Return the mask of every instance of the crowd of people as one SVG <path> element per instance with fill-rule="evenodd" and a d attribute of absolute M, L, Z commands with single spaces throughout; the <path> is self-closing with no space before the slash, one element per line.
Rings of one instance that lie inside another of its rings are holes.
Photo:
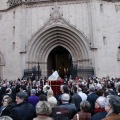
<path fill-rule="evenodd" d="M 111 78 L 107 77 L 99 78 L 95 77 L 89 77 L 86 79 L 76 77 L 76 79 L 72 80 L 73 79 L 63 80 L 58 88 L 62 92 L 59 94 L 54 94 L 54 91 L 53 91 L 51 86 L 44 80 L 31 80 L 33 79 L 29 78 L 26 80 L 20 80 L 22 79 L 14 80 L 1 80 L 0 83 L 0 120 L 120 120 L 120 78 Z"/>

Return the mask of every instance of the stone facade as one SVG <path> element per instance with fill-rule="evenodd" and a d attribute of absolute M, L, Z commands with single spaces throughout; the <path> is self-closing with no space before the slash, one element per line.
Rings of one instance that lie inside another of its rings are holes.
<path fill-rule="evenodd" d="M 93 67 L 95 72 L 95 76 L 101 77 L 109 75 L 111 77 L 120 77 L 119 70 L 120 72 L 120 22 L 120 2 L 96 0 L 89 0 L 65 1 L 61 0 L 57 2 L 51 0 L 45 1 L 35 0 L 29 1 L 18 0 L 18 2 L 13 4 L 11 0 L 2 0 L 2 2 L 0 5 L 0 63 L 0 77 L 3 79 L 17 79 L 18 77 L 22 77 L 24 73 L 24 69 L 30 69 L 36 66 L 37 68 L 37 63 L 39 62 L 42 72 L 42 76 L 45 76 L 47 73 L 47 59 L 50 52 L 57 46 L 61 46 L 67 49 L 70 53 L 72 57 L 73 64 L 76 64 L 80 67 Z"/>

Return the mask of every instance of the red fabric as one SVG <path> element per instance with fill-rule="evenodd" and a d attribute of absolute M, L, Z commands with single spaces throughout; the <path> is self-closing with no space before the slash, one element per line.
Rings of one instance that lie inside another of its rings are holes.
<path fill-rule="evenodd" d="M 94 113 L 101 112 L 105 112 L 105 109 L 103 108 L 98 108 L 100 109 L 96 109 L 95 108 Z"/>
<path fill-rule="evenodd" d="M 61 80 L 57 80 L 55 81 L 48 81 L 48 82 L 52 89 L 54 93 L 54 95 L 61 94 L 60 87 L 62 83 L 62 81 Z"/>

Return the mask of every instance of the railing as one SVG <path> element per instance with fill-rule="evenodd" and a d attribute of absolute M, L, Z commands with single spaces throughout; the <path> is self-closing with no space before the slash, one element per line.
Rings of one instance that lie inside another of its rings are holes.
<path fill-rule="evenodd" d="M 75 79 L 76 76 L 86 78 L 90 76 L 94 75 L 94 68 L 93 67 L 89 67 L 77 66 L 77 63 L 76 65 L 72 65 L 71 69 L 71 73 L 70 71 L 72 78 L 73 79 Z"/>
<path fill-rule="evenodd" d="M 33 77 L 34 80 L 36 78 L 39 79 L 41 75 L 41 70 L 39 70 L 41 69 L 37 70 L 33 68 L 34 69 L 26 69 L 24 70 L 24 74 L 23 79 L 25 79 L 29 77 Z"/>

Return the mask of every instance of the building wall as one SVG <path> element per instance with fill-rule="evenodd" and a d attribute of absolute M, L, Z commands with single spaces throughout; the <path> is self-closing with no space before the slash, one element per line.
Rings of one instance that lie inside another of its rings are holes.
<path fill-rule="evenodd" d="M 107 76 L 108 75 L 111 77 L 120 77 L 119 73 L 120 67 L 120 63 L 117 59 L 118 49 L 118 47 L 120 43 L 120 23 L 119 25 L 120 17 L 120 9 L 119 11 L 120 2 L 113 3 L 109 2 L 101 1 L 94 0 L 94 1 L 89 3 L 81 2 L 81 1 L 77 3 L 75 1 L 73 2 L 62 2 L 58 3 L 60 10 L 61 14 L 63 14 L 63 18 L 71 25 L 73 26 L 82 33 L 86 38 L 90 44 L 89 51 L 88 51 L 90 55 L 91 63 L 95 69 L 95 74 L 99 77 Z M 40 28 L 42 28 L 49 19 L 52 12 L 52 7 L 54 7 L 54 3 L 39 3 L 37 4 L 31 4 L 33 5 L 27 4 L 23 4 L 12 9 L 7 10 L 3 11 L 0 11 L 1 16 L 2 14 L 2 18 L 0 21 L 0 44 L 0 50 L 4 57 L 5 61 L 5 65 L 3 69 L 3 79 L 16 79 L 23 76 L 23 70 L 28 68 L 28 64 L 25 63 L 28 61 L 27 48 L 31 39 Z M 5 1 L 2 1 L 2 3 L 0 7 L 1 10 L 6 8 L 7 5 L 3 5 Z"/>
<path fill-rule="evenodd" d="M 119 44 L 120 46 L 120 25 L 118 21 L 120 21 L 120 10 L 116 11 L 116 6 L 119 9 L 120 2 L 116 3 L 106 2 L 94 2 L 92 6 L 93 23 L 93 31 L 94 35 L 93 36 L 97 50 L 94 52 L 95 62 L 95 67 L 96 75 L 100 76 L 100 77 L 109 75 L 115 77 L 120 77 L 119 73 L 120 67 L 120 63 L 117 59 L 118 49 Z"/>

